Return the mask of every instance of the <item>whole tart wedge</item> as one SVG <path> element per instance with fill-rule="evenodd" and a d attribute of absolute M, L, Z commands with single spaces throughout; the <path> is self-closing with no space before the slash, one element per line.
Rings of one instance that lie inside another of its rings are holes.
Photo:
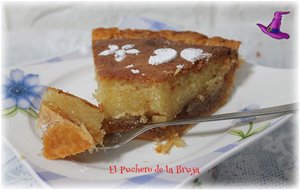
<path fill-rule="evenodd" d="M 141 30 L 120 30 L 116 28 L 98 28 L 93 31 L 92 38 L 92 44 L 97 83 L 98 87 L 95 96 L 99 103 L 99 107 L 104 113 L 103 127 L 107 133 L 127 131 L 137 127 L 141 127 L 145 124 L 167 121 L 182 118 L 188 118 L 211 114 L 224 104 L 229 96 L 233 83 L 234 73 L 239 65 L 238 52 L 240 41 L 228 40 L 218 37 L 209 38 L 202 34 L 194 32 L 157 31 Z M 181 136 L 190 126 L 179 126 L 154 129 L 138 137 L 150 140 L 163 140 L 175 135 Z"/>

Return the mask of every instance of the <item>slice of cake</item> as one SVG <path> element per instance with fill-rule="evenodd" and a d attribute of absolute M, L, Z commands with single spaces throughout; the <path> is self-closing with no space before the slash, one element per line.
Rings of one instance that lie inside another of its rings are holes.
<path fill-rule="evenodd" d="M 238 59 L 238 48 L 241 42 L 228 40 L 218 37 L 210 38 L 195 32 L 154 31 L 142 30 L 119 30 L 115 28 L 106 29 L 100 28 L 93 31 L 93 53 L 98 85 L 95 96 L 99 103 L 99 107 L 104 113 L 103 127 L 107 133 L 122 132 L 150 123 L 163 122 L 180 118 L 195 117 L 210 114 L 225 103 L 233 83 L 233 78 L 235 71 L 239 64 Z M 139 137 L 151 140 L 157 139 L 162 140 L 176 134 L 182 135 L 188 127 L 179 126 L 154 129 Z"/>
<path fill-rule="evenodd" d="M 96 144 L 102 144 L 105 131 L 100 127 L 103 120 L 103 113 L 101 113 L 97 107 L 86 101 L 78 97 L 54 88 L 48 88 L 43 97 L 39 112 L 38 127 L 43 131 L 43 155 L 48 159 L 54 159 L 63 158 L 83 152 L 87 150 L 92 150 Z"/>

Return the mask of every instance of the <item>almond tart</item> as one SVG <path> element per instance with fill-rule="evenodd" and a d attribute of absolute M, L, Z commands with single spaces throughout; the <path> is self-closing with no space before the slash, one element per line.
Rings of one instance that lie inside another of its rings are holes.
<path fill-rule="evenodd" d="M 226 103 L 231 91 L 235 72 L 239 65 L 238 50 L 240 41 L 229 40 L 218 37 L 209 38 L 203 34 L 187 31 L 181 32 L 165 30 L 161 31 L 139 30 L 120 30 L 116 28 L 99 28 L 92 31 L 92 45 L 96 77 L 98 85 L 95 96 L 104 115 L 102 126 L 106 133 L 111 133 L 127 131 L 147 124 L 167 121 L 176 119 L 197 117 L 210 114 Z M 163 140 L 174 136 L 181 136 L 190 126 L 156 128 L 138 137 L 149 140 Z"/>

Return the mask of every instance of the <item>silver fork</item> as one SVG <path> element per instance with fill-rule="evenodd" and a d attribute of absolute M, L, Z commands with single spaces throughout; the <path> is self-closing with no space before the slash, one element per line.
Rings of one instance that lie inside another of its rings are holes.
<path fill-rule="evenodd" d="M 103 145 L 96 146 L 99 149 L 114 149 L 120 147 L 134 139 L 134 138 L 151 129 L 157 128 L 159 127 L 179 125 L 194 124 L 202 122 L 216 121 L 221 120 L 225 120 L 241 118 L 257 116 L 269 115 L 274 114 L 287 114 L 292 113 L 298 110 L 298 103 L 289 104 L 273 107 L 265 108 L 251 111 L 241 112 L 237 112 L 222 114 L 203 117 L 188 119 L 177 120 L 166 122 L 151 124 L 141 127 L 125 132 L 116 133 L 108 134 L 104 136 Z"/>

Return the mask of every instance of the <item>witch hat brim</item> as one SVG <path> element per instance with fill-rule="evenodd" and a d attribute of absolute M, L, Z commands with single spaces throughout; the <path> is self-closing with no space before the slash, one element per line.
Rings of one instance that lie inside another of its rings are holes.
<path fill-rule="evenodd" d="M 258 27 L 262 30 L 261 31 L 270 36 L 273 38 L 278 39 L 288 39 L 290 38 L 289 34 L 285 33 L 284 33 L 280 31 L 276 33 L 273 33 L 267 30 L 267 27 L 263 25 L 258 23 L 258 25 L 257 23 Z"/>

